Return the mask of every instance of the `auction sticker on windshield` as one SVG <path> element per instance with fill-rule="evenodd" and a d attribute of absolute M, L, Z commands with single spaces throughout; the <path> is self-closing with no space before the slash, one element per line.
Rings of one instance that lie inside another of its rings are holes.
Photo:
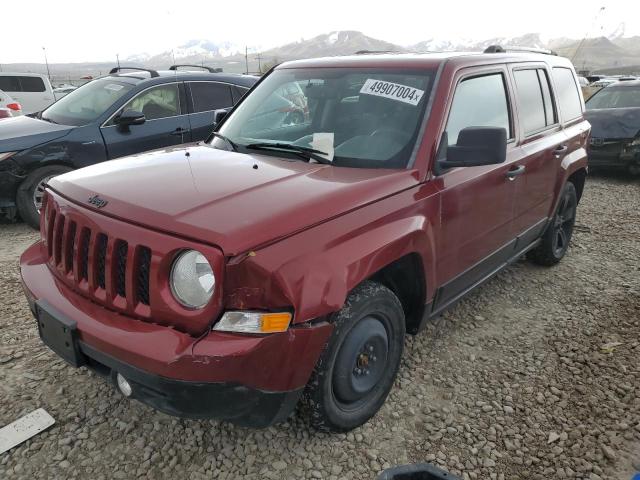
<path fill-rule="evenodd" d="M 417 105 L 424 94 L 424 91 L 416 88 L 382 80 L 371 79 L 367 79 L 360 91 L 361 94 L 373 95 L 391 99 L 414 105 Z"/>

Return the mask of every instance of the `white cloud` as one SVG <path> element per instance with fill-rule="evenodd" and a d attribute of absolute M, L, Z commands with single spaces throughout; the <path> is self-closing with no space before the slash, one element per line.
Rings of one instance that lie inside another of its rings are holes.
<path fill-rule="evenodd" d="M 148 2 L 125 0 L 69 0 L 62 2 L 40 1 L 14 2 L 8 10 L 11 20 L 3 23 L 0 63 L 43 61 L 42 47 L 46 45 L 49 62 L 115 61 L 116 52 L 121 58 L 144 52 L 157 53 L 175 48 L 191 39 L 202 38 L 241 45 L 254 45 L 266 48 L 336 30 L 359 30 L 370 36 L 400 44 L 408 44 L 431 38 L 470 38 L 479 40 L 499 36 L 515 36 L 533 32 L 540 33 L 545 37 L 564 37 L 581 38 L 586 35 L 608 34 L 625 22 L 625 35 L 640 35 L 640 3 L 623 0 L 588 0 L 574 1 L 542 0 L 523 2 L 512 0 L 428 2 L 424 0 L 376 1 L 323 0 L 319 3 L 300 0 L 227 2 L 162 0 Z M 607 8 L 596 16 L 602 5 Z"/>

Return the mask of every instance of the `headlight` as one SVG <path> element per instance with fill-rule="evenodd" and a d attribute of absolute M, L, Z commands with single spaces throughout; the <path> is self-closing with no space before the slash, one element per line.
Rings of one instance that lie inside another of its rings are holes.
<path fill-rule="evenodd" d="M 170 279 L 171 290 L 174 296 L 180 303 L 186 307 L 196 309 L 204 307 L 209 301 L 213 295 L 215 284 L 215 278 L 214 273 L 208 261 L 200 252 L 193 250 L 186 250 L 179 254 L 174 261 L 171 272 Z"/>
<path fill-rule="evenodd" d="M 632 140 L 629 145 L 632 146 L 640 146 L 640 136 Z"/>
<path fill-rule="evenodd" d="M 287 312 L 274 313 L 243 311 L 230 311 L 225 313 L 218 323 L 214 325 L 213 330 L 242 333 L 254 333 L 259 334 L 283 332 L 288 329 L 291 319 L 291 314 Z"/>

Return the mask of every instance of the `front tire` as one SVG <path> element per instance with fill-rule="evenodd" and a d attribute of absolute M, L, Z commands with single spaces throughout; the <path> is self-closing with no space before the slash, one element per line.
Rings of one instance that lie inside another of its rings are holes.
<path fill-rule="evenodd" d="M 404 344 L 405 320 L 401 303 L 391 290 L 380 284 L 367 280 L 351 292 L 344 306 L 334 317 L 334 331 L 322 353 L 305 391 L 305 402 L 309 409 L 312 425 L 321 431 L 345 432 L 360 426 L 374 416 L 383 404 L 392 386 L 399 368 Z"/>
<path fill-rule="evenodd" d="M 58 175 L 71 171 L 71 168 L 59 165 L 54 165 L 36 169 L 27 176 L 18 189 L 16 197 L 16 202 L 19 214 L 24 221 L 34 229 L 38 229 L 40 221 L 40 211 L 46 183 L 52 178 Z"/>
<path fill-rule="evenodd" d="M 541 243 L 527 254 L 528 258 L 535 263 L 544 266 L 551 266 L 556 264 L 563 258 L 567 251 L 569 246 L 574 227 L 577 207 L 577 196 L 575 187 L 573 183 L 567 182 L 562 190 L 556 211 L 552 220 L 541 239 Z"/>

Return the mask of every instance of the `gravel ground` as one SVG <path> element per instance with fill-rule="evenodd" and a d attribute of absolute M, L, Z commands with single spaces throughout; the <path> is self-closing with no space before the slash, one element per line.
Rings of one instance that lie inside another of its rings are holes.
<path fill-rule="evenodd" d="M 548 269 L 519 261 L 450 311 L 416 338 L 407 338 L 405 355 L 397 383 L 381 412 L 366 425 L 347 435 L 324 435 L 311 430 L 298 413 L 286 423 L 263 430 L 252 430 L 214 421 L 188 421 L 171 418 L 128 400 L 85 369 L 72 369 L 42 346 L 21 291 L 16 256 L 37 236 L 22 225 L 0 225 L 0 426 L 42 406 L 58 420 L 54 427 L 0 456 L 0 478 L 155 478 L 280 478 L 373 479 L 382 468 L 417 461 L 434 462 L 466 479 L 630 479 L 634 468 L 640 470 L 640 249 L 640 182 L 618 177 L 590 177 L 581 206 L 572 248 L 560 266 Z"/>

